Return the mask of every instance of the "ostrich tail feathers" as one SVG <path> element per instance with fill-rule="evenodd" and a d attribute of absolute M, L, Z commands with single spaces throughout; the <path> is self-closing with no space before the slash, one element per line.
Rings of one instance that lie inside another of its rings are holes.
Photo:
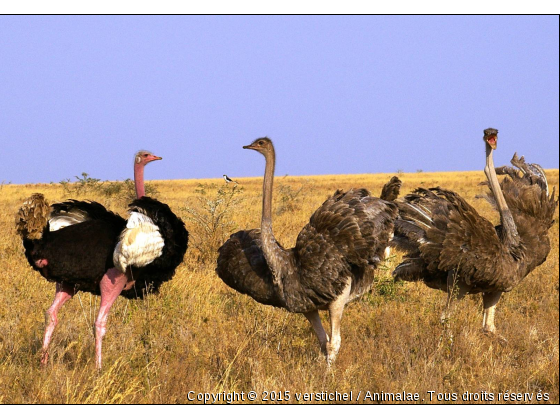
<path fill-rule="evenodd" d="M 25 200 L 22 206 L 17 212 L 15 220 L 15 225 L 17 233 L 24 239 L 37 240 L 42 238 L 42 234 L 47 224 L 51 209 L 43 194 L 35 193 Z"/>
<path fill-rule="evenodd" d="M 399 196 L 401 185 L 402 187 L 402 181 L 398 177 L 394 176 L 383 186 L 380 198 L 387 201 L 393 201 Z"/>

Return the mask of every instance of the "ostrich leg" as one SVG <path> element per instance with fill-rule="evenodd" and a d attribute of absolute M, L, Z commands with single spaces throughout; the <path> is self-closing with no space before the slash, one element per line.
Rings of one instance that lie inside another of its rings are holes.
<path fill-rule="evenodd" d="M 45 329 L 42 351 L 41 364 L 46 365 L 48 361 L 49 354 L 48 353 L 48 347 L 51 340 L 53 332 L 58 322 L 57 314 L 59 310 L 65 302 L 72 298 L 75 292 L 73 287 L 67 283 L 57 282 L 56 285 L 56 289 L 55 298 L 50 308 L 46 312 L 46 316 L 47 325 Z"/>
<path fill-rule="evenodd" d="M 488 293 L 483 293 L 483 305 L 484 309 L 483 326 L 483 332 L 493 334 L 497 331 L 494 323 L 495 309 L 498 302 L 501 296 L 502 292 L 500 291 L 496 291 Z"/>
<path fill-rule="evenodd" d="M 317 310 L 305 313 L 304 314 L 305 316 L 311 324 L 318 338 L 322 354 L 327 354 L 327 345 L 329 338 L 326 333 L 323 327 L 319 314 Z"/>
<path fill-rule="evenodd" d="M 330 340 L 327 344 L 327 363 L 329 367 L 334 363 L 341 344 L 341 337 L 340 333 L 341 321 L 345 305 L 348 302 L 351 288 L 351 279 L 348 279 L 346 287 L 341 294 L 334 301 L 329 304 L 329 313 L 331 325 L 331 335 Z"/>
<path fill-rule="evenodd" d="M 95 324 L 95 333 L 96 367 L 101 370 L 102 362 L 102 339 L 106 332 L 106 325 L 109 312 L 112 305 L 127 283 L 127 275 L 114 268 L 110 268 L 103 277 L 100 283 L 101 297 L 100 309 Z"/>

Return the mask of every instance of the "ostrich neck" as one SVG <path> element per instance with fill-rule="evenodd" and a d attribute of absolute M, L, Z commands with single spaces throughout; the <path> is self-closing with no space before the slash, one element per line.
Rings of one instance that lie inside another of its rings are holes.
<path fill-rule="evenodd" d="M 493 160 L 493 150 L 490 146 L 486 145 L 486 166 L 484 170 L 486 176 L 489 182 L 493 195 L 494 195 L 500 216 L 504 234 L 503 242 L 508 246 L 513 246 L 519 244 L 519 235 L 514 221 L 511 212 L 508 207 L 499 184 L 495 170 Z"/>
<path fill-rule="evenodd" d="M 264 179 L 263 184 L 263 188 L 262 217 L 261 224 L 264 228 L 265 224 L 270 227 L 271 235 L 272 233 L 272 194 L 274 177 L 275 165 L 275 154 L 273 150 L 265 155 L 265 162 L 266 160 Z"/>
<path fill-rule="evenodd" d="M 135 164 L 134 167 L 134 177 L 135 187 L 137 198 L 141 198 L 145 195 L 144 178 L 144 165 L 139 164 Z"/>
<path fill-rule="evenodd" d="M 269 266 L 273 274 L 273 282 L 276 287 L 276 291 L 282 301 L 284 301 L 283 292 L 283 286 L 282 281 L 283 275 L 286 271 L 288 261 L 285 257 L 285 250 L 280 247 L 274 236 L 272 228 L 272 193 L 274 177 L 275 161 L 275 154 L 273 150 L 265 155 L 266 162 L 264 179 L 263 184 L 263 199 L 261 227 L 262 250 Z"/>

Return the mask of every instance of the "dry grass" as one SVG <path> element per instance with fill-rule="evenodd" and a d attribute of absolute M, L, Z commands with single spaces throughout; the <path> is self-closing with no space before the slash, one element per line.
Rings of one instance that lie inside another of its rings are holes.
<path fill-rule="evenodd" d="M 459 402 L 464 391 L 497 393 L 504 392 L 534 393 L 533 403 L 538 392 L 548 393 L 548 402 L 559 403 L 559 379 L 558 222 L 550 231 L 553 248 L 545 264 L 536 269 L 521 285 L 503 297 L 498 307 L 496 325 L 509 342 L 505 346 L 481 333 L 482 316 L 480 295 L 461 301 L 449 327 L 454 339 L 443 333 L 439 320 L 446 296 L 419 284 L 393 283 L 389 272 L 400 259 L 399 253 L 380 273 L 375 290 L 348 306 L 343 319 L 341 351 L 332 372 L 326 372 L 316 339 L 303 316 L 260 305 L 226 287 L 214 273 L 214 262 L 203 263 L 192 246 L 173 280 L 164 286 L 160 294 L 140 302 L 118 299 L 111 313 L 104 343 L 104 368 L 100 373 L 95 370 L 92 324 L 99 304 L 98 298 L 81 293 L 63 307 L 51 347 L 51 360 L 45 369 L 38 367 L 44 324 L 44 313 L 54 297 L 54 287 L 29 268 L 13 225 L 14 215 L 24 198 L 35 192 L 43 192 L 51 201 L 66 198 L 60 185 L 3 185 L 0 194 L 0 308 L 0 403 L 189 403 L 189 393 L 212 392 L 289 391 L 294 403 L 295 393 L 318 392 L 361 392 L 405 392 L 418 393 L 427 403 L 430 391 L 437 393 L 457 393 Z M 276 179 L 275 210 L 282 206 L 287 209 L 275 212 L 274 226 L 278 239 L 286 246 L 293 246 L 297 234 L 316 207 L 337 188 L 366 187 L 378 195 L 389 174 L 340 176 L 280 177 Z M 484 189 L 478 185 L 484 174 L 480 171 L 464 173 L 433 173 L 401 174 L 404 194 L 418 186 L 441 186 L 457 191 L 494 222 L 499 218 L 484 201 L 473 198 Z M 161 199 L 186 220 L 185 205 L 196 201 L 198 183 L 221 185 L 219 180 L 155 181 Z M 262 178 L 241 179 L 243 201 L 229 219 L 241 229 L 259 226 Z M 96 199 L 122 214 L 125 208 L 96 195 L 82 198 Z M 558 170 L 549 170 L 550 184 L 558 186 Z M 300 190 L 294 198 L 284 196 Z"/>

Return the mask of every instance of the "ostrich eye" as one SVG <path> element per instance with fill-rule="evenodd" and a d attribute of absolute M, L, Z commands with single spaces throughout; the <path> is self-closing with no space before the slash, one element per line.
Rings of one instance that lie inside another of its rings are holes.
<path fill-rule="evenodd" d="M 144 157 L 148 157 L 148 156 L 147 152 L 145 155 L 144 153 Z"/>
<path fill-rule="evenodd" d="M 263 141 L 259 141 L 259 145 L 262 145 L 260 146 L 264 145 L 264 142 Z"/>

